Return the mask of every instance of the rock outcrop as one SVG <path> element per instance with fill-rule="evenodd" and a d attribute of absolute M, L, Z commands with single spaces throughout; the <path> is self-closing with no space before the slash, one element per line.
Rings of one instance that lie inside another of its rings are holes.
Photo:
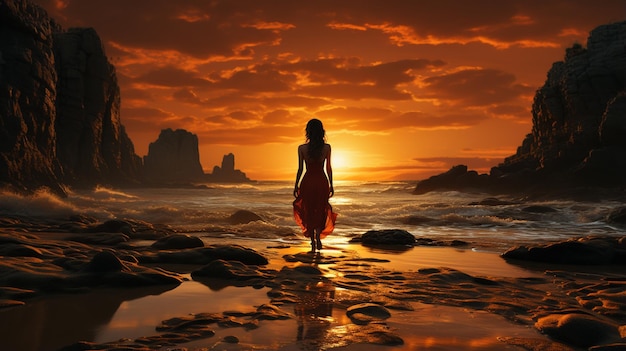
<path fill-rule="evenodd" d="M 149 145 L 149 152 L 144 158 L 144 170 L 146 179 L 157 182 L 182 182 L 197 181 L 201 180 L 204 175 L 199 159 L 198 139 L 196 135 L 185 130 L 181 129 L 173 130 L 168 128 L 161 131 L 157 140 Z"/>
<path fill-rule="evenodd" d="M 59 186 L 58 177 L 61 172 L 61 167 L 56 157 L 56 134 L 54 126 L 56 118 L 55 102 L 57 95 L 56 88 L 57 74 L 54 63 L 53 47 L 54 43 L 52 33 L 60 29 L 49 17 L 44 10 L 26 1 L 1 1 L 0 7 L 0 184 L 9 185 L 19 190 L 23 190 L 46 186 L 62 191 Z"/>
<path fill-rule="evenodd" d="M 107 60 L 99 38 L 93 29 L 72 29 L 65 31 L 50 18 L 43 9 L 25 0 L 8 0 L 0 2 L 0 117 L 0 185 L 7 186 L 19 191 L 32 191 L 40 187 L 46 187 L 63 194 L 63 185 L 127 184 L 136 182 L 140 178 L 141 160 L 134 152 L 134 147 L 121 124 L 119 115 L 120 95 L 114 68 Z"/>
<path fill-rule="evenodd" d="M 223 156 L 222 165 L 221 167 L 215 166 L 212 173 L 207 175 L 208 181 L 215 182 L 227 182 L 237 183 L 250 182 L 251 180 L 247 177 L 245 173 L 235 168 L 235 156 L 231 153 Z"/>
<path fill-rule="evenodd" d="M 532 131 L 525 138 L 515 154 L 505 159 L 503 163 L 493 168 L 487 177 L 469 174 L 469 170 L 462 173 L 458 168 L 444 176 L 437 176 L 420 182 L 415 189 L 416 195 L 437 189 L 460 190 L 476 188 L 501 192 L 526 191 L 530 188 L 548 189 L 587 186 L 617 187 L 626 184 L 626 121 L 626 31 L 626 22 L 602 25 L 591 32 L 585 49 L 580 43 L 566 50 L 564 61 L 554 63 L 547 75 L 546 83 L 536 92 L 532 108 Z"/>
<path fill-rule="evenodd" d="M 141 159 L 135 154 L 133 145 L 120 121 L 120 91 L 114 67 L 107 59 L 100 38 L 92 28 L 74 28 L 54 34 L 54 54 L 58 76 L 56 108 L 57 156 L 64 168 L 64 181 L 69 184 L 88 185 L 95 183 L 106 183 L 125 184 L 139 179 L 141 170 Z"/>

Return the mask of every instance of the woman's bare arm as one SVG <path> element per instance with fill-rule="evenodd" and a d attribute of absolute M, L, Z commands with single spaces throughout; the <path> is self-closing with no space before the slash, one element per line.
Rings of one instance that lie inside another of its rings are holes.
<path fill-rule="evenodd" d="M 333 175 L 331 161 L 331 148 L 330 144 L 326 144 L 328 145 L 328 152 L 326 158 L 326 171 L 328 178 L 330 187 L 329 188 L 329 195 L 331 198 L 334 194 L 333 179 Z"/>
<path fill-rule="evenodd" d="M 293 192 L 293 196 L 297 198 L 299 190 L 298 184 L 303 171 L 303 165 L 304 161 L 303 156 L 303 147 L 301 144 L 298 148 L 298 168 Z"/>

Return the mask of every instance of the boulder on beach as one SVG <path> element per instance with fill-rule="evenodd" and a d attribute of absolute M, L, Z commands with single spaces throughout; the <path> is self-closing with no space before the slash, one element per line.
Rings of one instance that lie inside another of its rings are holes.
<path fill-rule="evenodd" d="M 171 251 L 147 252 L 137 258 L 142 263 L 167 263 L 190 264 L 196 264 L 205 265 L 213 261 L 220 259 L 227 261 L 238 261 L 244 264 L 255 265 L 267 265 L 269 260 L 254 250 L 238 245 L 212 245 L 210 246 Z"/>
<path fill-rule="evenodd" d="M 383 306 L 377 304 L 371 303 L 362 303 L 360 304 L 354 305 L 347 308 L 346 313 L 349 318 L 356 324 L 367 324 L 374 321 L 379 321 L 387 319 L 391 317 L 391 313 Z"/>
<path fill-rule="evenodd" d="M 245 210 L 239 210 L 237 211 L 227 218 L 227 222 L 231 224 L 245 224 L 256 221 L 264 221 L 260 216 L 255 213 L 251 211 Z"/>
<path fill-rule="evenodd" d="M 204 243 L 199 237 L 186 234 L 175 234 L 168 236 L 164 237 L 154 242 L 151 246 L 154 248 L 162 250 L 169 250 L 184 249 L 202 247 L 204 246 Z"/>
<path fill-rule="evenodd" d="M 525 246 L 517 246 L 510 249 L 503 253 L 502 257 L 506 259 L 552 263 L 566 264 L 600 265 L 605 264 L 622 264 L 626 263 L 626 248 L 621 247 L 621 243 L 620 239 L 614 238 L 603 238 L 590 237 L 586 238 L 573 239 L 561 242 L 529 247 Z"/>
<path fill-rule="evenodd" d="M 539 318 L 535 325 L 538 330 L 557 340 L 565 341 L 569 344 L 574 346 L 587 348 L 592 346 L 606 344 L 618 341 L 621 337 L 617 326 L 587 314 L 570 313 L 568 314 L 554 314 Z"/>
<path fill-rule="evenodd" d="M 371 230 L 358 237 L 351 239 L 350 242 L 359 242 L 365 245 L 413 245 L 416 240 L 413 234 L 401 229 L 385 229 L 383 230 Z"/>
<path fill-rule="evenodd" d="M 84 271 L 93 272 L 110 272 L 129 271 L 128 267 L 125 266 L 122 262 L 113 252 L 109 251 L 102 251 L 104 252 L 97 253 L 92 259 L 86 266 Z"/>

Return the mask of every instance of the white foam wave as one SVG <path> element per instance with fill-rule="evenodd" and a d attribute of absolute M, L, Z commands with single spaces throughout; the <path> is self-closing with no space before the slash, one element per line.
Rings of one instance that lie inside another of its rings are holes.
<path fill-rule="evenodd" d="M 0 191 L 0 213 L 7 215 L 12 215 L 30 217 L 66 217 L 80 213 L 79 209 L 70 203 L 47 190 L 42 189 L 29 196 L 20 195 L 10 191 Z"/>

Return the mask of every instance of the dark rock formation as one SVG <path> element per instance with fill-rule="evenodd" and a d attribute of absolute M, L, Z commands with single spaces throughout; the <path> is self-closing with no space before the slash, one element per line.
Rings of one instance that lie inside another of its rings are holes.
<path fill-rule="evenodd" d="M 416 195 L 435 190 L 464 190 L 471 188 L 504 192 L 536 190 L 540 191 L 570 188 L 584 186 L 615 187 L 626 185 L 626 160 L 623 156 L 626 152 L 626 74 L 626 21 L 598 27 L 591 32 L 585 49 L 579 43 L 566 50 L 564 61 L 554 63 L 547 75 L 546 83 L 536 92 L 532 108 L 532 131 L 525 138 L 515 154 L 505 159 L 503 163 L 493 168 L 488 176 L 480 176 L 458 166 L 448 172 L 420 182 L 415 189 Z"/>
<path fill-rule="evenodd" d="M 56 88 L 57 74 L 54 63 L 53 47 L 54 42 L 52 33 L 60 29 L 49 17 L 44 10 L 26 1 L 7 1 L 0 2 L 0 184 L 12 186 L 18 190 L 23 190 L 46 186 L 61 192 L 58 180 L 61 168 L 56 157 L 56 133 L 54 127 L 56 116 L 55 102 L 57 97 Z"/>
<path fill-rule="evenodd" d="M 235 157 L 231 152 L 223 157 L 222 163 L 222 167 L 215 166 L 212 173 L 207 176 L 208 181 L 215 182 L 227 182 L 237 183 L 250 182 L 245 173 L 239 170 L 235 169 Z"/>
<path fill-rule="evenodd" d="M 256 221 L 264 221 L 262 217 L 253 212 L 246 210 L 238 210 L 227 218 L 227 222 L 231 224 L 245 224 Z"/>
<path fill-rule="evenodd" d="M 383 230 L 369 230 L 358 238 L 353 238 L 350 242 L 360 242 L 364 245 L 414 245 L 417 239 L 410 233 L 404 230 L 398 229 L 387 229 Z"/>
<path fill-rule="evenodd" d="M 196 135 L 185 130 L 181 129 L 173 130 L 168 128 L 161 131 L 157 140 L 149 145 L 149 152 L 144 158 L 144 170 L 146 179 L 158 182 L 178 182 L 197 181 L 201 179 L 204 175 L 199 159 L 198 139 Z"/>
<path fill-rule="evenodd" d="M 619 329 L 614 325 L 597 317 L 582 313 L 565 313 L 561 314 L 552 314 L 541 318 L 536 322 L 535 326 L 538 330 L 554 339 L 566 342 L 571 345 L 583 348 L 589 348 L 595 345 L 609 344 L 621 340 Z M 607 350 L 616 350 L 623 349 L 623 343 L 614 347 L 610 345 L 605 346 Z M 600 350 L 605 347 L 599 347 Z"/>
<path fill-rule="evenodd" d="M 57 136 L 57 156 L 63 167 L 65 183 L 85 186 L 100 183 L 128 184 L 139 179 L 141 170 L 141 159 L 135 154 L 133 145 L 126 133 L 120 119 L 120 91 L 114 67 L 108 60 L 99 37 L 93 28 L 72 28 L 67 31 L 54 34 L 54 54 L 58 76 L 56 105 L 57 117 L 55 125 Z"/>
<path fill-rule="evenodd" d="M 107 60 L 99 38 L 93 29 L 74 29 L 64 31 L 48 17 L 45 11 L 25 0 L 8 0 L 0 2 L 0 117 L 0 185 L 9 186 L 20 191 L 32 191 L 43 186 L 64 194 L 62 184 L 88 186 L 103 183 L 120 185 L 135 182 L 140 176 L 141 160 L 135 155 L 133 146 L 120 122 L 119 110 L 120 96 L 114 68 Z"/>
<path fill-rule="evenodd" d="M 172 234 L 174 235 L 167 236 L 158 240 L 151 245 L 151 247 L 158 249 L 170 250 L 175 249 L 186 249 L 190 248 L 203 247 L 204 245 L 203 241 L 199 237 L 186 234 Z"/>
<path fill-rule="evenodd" d="M 162 251 L 148 254 L 138 257 L 138 260 L 143 263 L 148 263 L 163 262 L 181 264 L 198 264 L 205 265 L 213 261 L 220 259 L 227 261 L 238 261 L 247 265 L 264 265 L 268 264 L 268 259 L 255 251 L 247 248 L 236 245 L 212 245 L 214 246 L 201 247 L 172 251 Z"/>
<path fill-rule="evenodd" d="M 579 238 L 551 244 L 534 246 L 530 247 L 524 246 L 517 246 L 510 249 L 503 253 L 502 257 L 508 260 L 512 259 L 514 260 L 563 264 L 601 265 L 612 264 L 626 264 L 626 246 L 623 239 L 611 238 L 599 238 L 591 237 L 589 238 Z"/>

